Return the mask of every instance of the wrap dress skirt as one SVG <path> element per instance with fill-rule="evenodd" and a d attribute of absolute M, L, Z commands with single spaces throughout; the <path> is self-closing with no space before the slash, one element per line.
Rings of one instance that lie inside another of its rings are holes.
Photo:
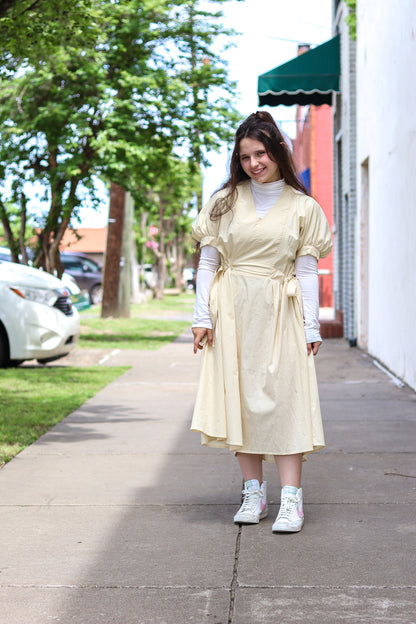
<path fill-rule="evenodd" d="M 209 298 L 209 311 L 213 325 L 214 343 L 212 347 L 206 344 L 202 350 L 200 378 L 191 429 L 201 433 L 201 443 L 206 446 L 224 448 L 237 452 L 261 454 L 266 461 L 273 461 L 273 455 L 304 454 L 324 448 L 324 439 L 313 355 L 307 355 L 301 294 L 294 267 L 296 256 L 311 254 L 318 259 L 327 256 L 333 247 L 327 218 L 317 202 L 286 184 L 278 200 L 263 218 L 257 216 L 249 180 L 238 184 L 236 201 L 231 211 L 214 221 L 210 219 L 210 212 L 218 194 L 214 195 L 201 211 L 193 225 L 193 237 L 201 246 L 212 245 L 220 252 L 220 264 L 212 282 Z"/>

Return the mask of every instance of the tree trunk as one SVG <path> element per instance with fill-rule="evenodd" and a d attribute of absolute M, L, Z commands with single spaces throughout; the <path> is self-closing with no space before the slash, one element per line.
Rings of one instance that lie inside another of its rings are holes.
<path fill-rule="evenodd" d="M 103 285 L 103 295 L 101 315 L 102 318 L 119 316 L 119 300 L 118 302 L 119 291 L 121 250 L 123 229 L 125 197 L 125 189 L 116 184 L 111 183 L 110 192 L 110 203 L 105 263 Z"/>
<path fill-rule="evenodd" d="M 130 318 L 130 309 L 132 289 L 132 267 L 131 263 L 132 257 L 131 253 L 132 249 L 133 212 L 134 208 L 133 201 L 131 194 L 127 192 L 125 196 L 124 217 L 122 240 L 122 255 L 120 269 L 119 300 L 119 317 Z"/>
<path fill-rule="evenodd" d="M 130 233 L 131 241 L 131 247 L 130 251 L 131 257 L 131 301 L 135 303 L 141 303 L 140 289 L 139 285 L 140 281 L 139 267 L 137 257 L 137 251 L 136 238 L 133 229 Z"/>
<path fill-rule="evenodd" d="M 64 204 L 62 197 L 65 190 L 65 179 L 61 178 L 50 183 L 51 198 L 51 202 L 48 214 L 44 228 L 38 232 L 38 248 L 34 262 L 34 266 L 38 268 L 42 268 L 46 271 L 61 278 L 64 271 L 60 258 L 60 247 L 64 234 L 69 226 L 74 207 L 76 203 L 76 192 L 81 178 L 72 178 L 70 182 L 69 194 Z M 57 168 L 56 154 L 51 153 L 50 160 L 54 167 Z"/>
<path fill-rule="evenodd" d="M 19 241 L 19 245 L 20 251 L 22 258 L 22 262 L 27 265 L 28 263 L 28 257 L 25 242 L 26 229 L 27 215 L 27 198 L 22 194 L 20 200 L 21 211 L 20 212 L 20 218 Z"/>
<path fill-rule="evenodd" d="M 145 270 L 144 270 L 146 246 L 145 242 L 146 236 L 146 228 L 148 213 L 144 211 L 141 216 L 141 236 L 143 241 L 141 245 L 141 254 L 140 277 L 140 292 L 144 295 L 146 289 L 145 280 Z"/>
<path fill-rule="evenodd" d="M 3 225 L 4 233 L 10 249 L 12 262 L 19 263 L 18 250 L 18 245 L 17 245 L 13 235 L 7 211 L 2 201 L 0 199 L 0 219 Z"/>
<path fill-rule="evenodd" d="M 186 287 L 183 277 L 184 261 L 184 254 L 183 245 L 184 235 L 182 229 L 176 237 L 176 246 L 177 268 L 176 266 L 177 273 L 176 282 L 176 286 L 182 290 Z"/>
<path fill-rule="evenodd" d="M 164 226 L 165 228 L 164 217 L 164 204 L 162 200 L 159 201 L 159 252 L 157 255 L 158 281 L 156 289 L 156 299 L 164 299 L 164 290 L 166 278 L 166 264 L 165 241 L 165 233 Z"/>

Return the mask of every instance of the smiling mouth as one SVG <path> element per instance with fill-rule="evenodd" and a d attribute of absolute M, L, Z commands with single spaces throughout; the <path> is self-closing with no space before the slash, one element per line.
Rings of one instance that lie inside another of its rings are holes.
<path fill-rule="evenodd" d="M 257 171 L 253 171 L 253 175 L 257 175 L 256 176 L 261 174 L 261 173 L 265 171 L 265 168 L 262 169 Z"/>

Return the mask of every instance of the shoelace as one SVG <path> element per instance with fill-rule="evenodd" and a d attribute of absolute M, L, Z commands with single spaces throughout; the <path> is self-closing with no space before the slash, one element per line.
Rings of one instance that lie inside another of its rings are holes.
<path fill-rule="evenodd" d="M 298 496 L 289 496 L 284 497 L 279 513 L 280 518 L 289 519 L 296 507 L 299 500 Z"/>
<path fill-rule="evenodd" d="M 242 492 L 244 496 L 243 505 L 242 503 L 241 512 L 247 512 L 245 511 L 251 512 L 253 508 L 257 505 L 258 499 L 263 496 L 262 490 L 248 490 L 244 489 Z"/>

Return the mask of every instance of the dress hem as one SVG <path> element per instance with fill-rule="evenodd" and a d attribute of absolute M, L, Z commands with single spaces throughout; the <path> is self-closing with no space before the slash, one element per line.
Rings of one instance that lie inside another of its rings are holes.
<path fill-rule="evenodd" d="M 281 451 L 274 452 L 268 451 L 245 450 L 244 447 L 231 444 L 225 441 L 225 440 L 209 438 L 205 434 L 201 433 L 201 445 L 206 447 L 213 448 L 227 449 L 235 454 L 239 453 L 258 455 L 262 455 L 264 461 L 274 463 L 274 456 L 279 455 L 288 455 L 303 454 L 303 461 L 306 461 L 305 455 L 317 452 L 321 450 L 325 447 L 325 443 L 319 444 L 313 444 L 312 448 L 302 449 L 288 452 L 288 451 L 283 452 Z M 192 429 L 194 431 L 198 430 Z"/>

